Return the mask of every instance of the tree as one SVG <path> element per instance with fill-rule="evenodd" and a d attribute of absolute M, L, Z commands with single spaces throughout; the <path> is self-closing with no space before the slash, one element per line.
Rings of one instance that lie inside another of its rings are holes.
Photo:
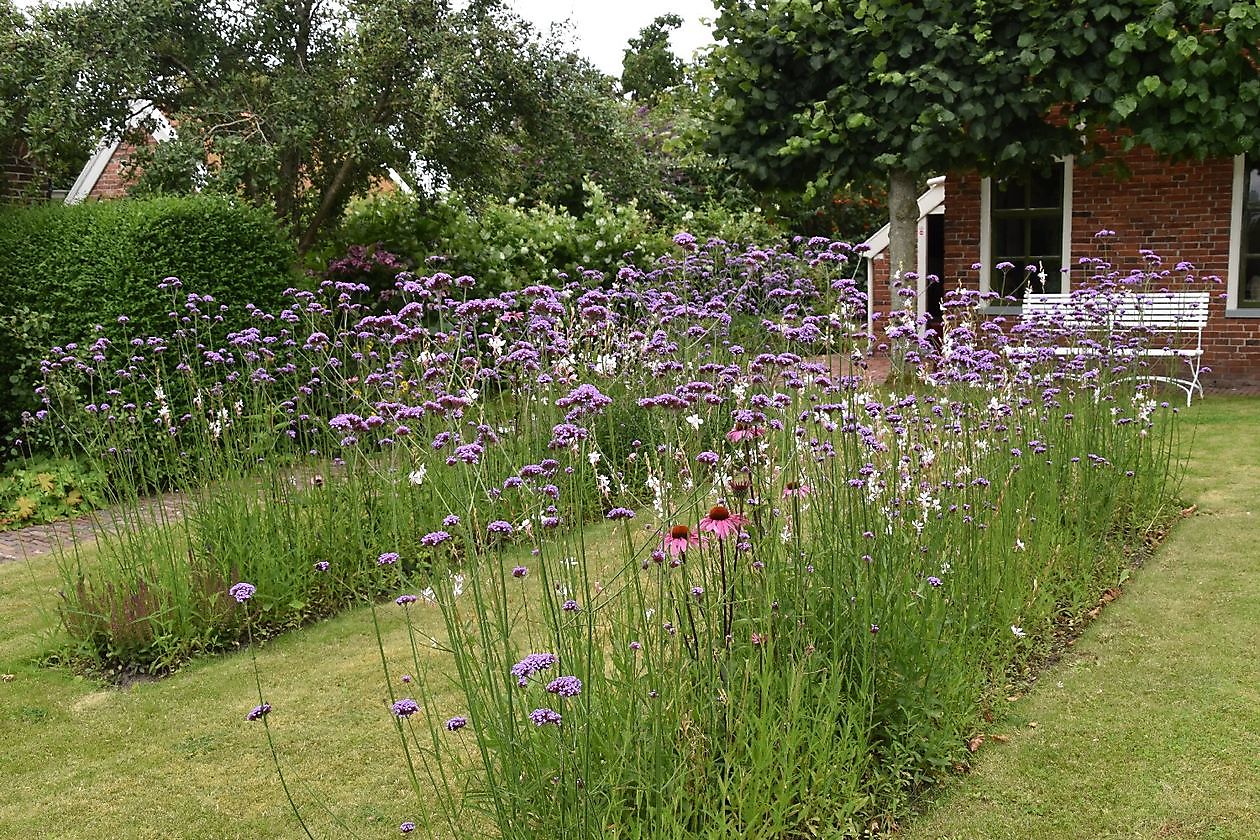
<path fill-rule="evenodd" d="M 19 156 L 57 183 L 67 183 L 83 165 L 101 125 L 115 113 L 124 85 L 119 78 L 95 78 L 88 84 L 81 74 L 83 62 L 72 45 L 59 37 L 77 34 L 65 22 L 71 17 L 67 9 L 41 8 L 27 16 L 8 0 L 0 0 L 0 159 Z"/>
<path fill-rule="evenodd" d="M 1045 0 L 976 0 L 972 2 L 868 0 L 858 3 L 794 0 L 722 0 L 716 37 L 727 42 L 715 55 L 720 106 L 716 111 L 716 143 L 753 181 L 825 188 L 882 176 L 887 179 L 890 211 L 890 263 L 894 277 L 915 265 L 916 192 L 924 173 L 964 169 L 1000 176 L 1071 153 L 1092 159 L 1106 152 L 1100 140 L 1118 130 L 1126 143 L 1145 143 L 1168 155 L 1222 154 L 1257 148 L 1255 47 L 1260 24 L 1257 5 L 1217 0 L 1154 3 L 1143 0 L 1049 2 Z"/>
<path fill-rule="evenodd" d="M 669 33 L 682 26 L 683 20 L 678 14 L 660 15 L 650 24 L 641 29 L 638 37 L 630 39 L 623 55 L 623 68 L 621 78 L 621 88 L 635 101 L 654 102 L 664 92 L 684 82 L 684 64 L 670 49 Z"/>
<path fill-rule="evenodd" d="M 142 147 L 135 157 L 143 189 L 182 189 L 197 181 L 201 188 L 238 194 L 272 207 L 305 251 L 354 195 L 363 193 L 391 168 L 403 173 L 421 170 L 429 179 L 475 191 L 494 182 L 511 160 L 521 126 L 543 101 L 535 33 L 497 0 L 341 0 L 96 0 L 58 13 L 53 33 L 78 51 L 85 89 L 109 79 L 126 80 L 109 130 L 122 132 L 125 101 L 151 101 L 177 125 L 177 141 Z"/>

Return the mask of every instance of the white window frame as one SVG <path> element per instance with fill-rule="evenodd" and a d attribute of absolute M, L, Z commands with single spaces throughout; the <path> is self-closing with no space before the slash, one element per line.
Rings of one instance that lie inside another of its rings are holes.
<path fill-rule="evenodd" d="M 1067 156 L 1054 159 L 1064 165 L 1062 204 L 1063 208 L 1061 249 L 1062 253 L 1062 267 L 1067 270 L 1062 273 L 1061 290 L 1065 295 L 1071 291 L 1072 265 L 1072 208 L 1074 156 Z M 992 178 L 982 177 L 980 200 L 980 271 L 979 290 L 986 294 L 991 291 L 992 239 L 991 211 L 992 207 Z M 997 312 L 1007 311 L 1015 313 L 1021 311 L 1019 306 L 991 305 L 987 309 Z"/>
<path fill-rule="evenodd" d="M 1231 197 L 1231 206 L 1228 248 L 1226 303 L 1226 317 L 1260 318 L 1260 307 L 1240 307 L 1242 277 L 1244 270 L 1241 260 L 1243 229 L 1243 209 L 1246 193 L 1246 157 L 1240 154 L 1234 157 Z"/>

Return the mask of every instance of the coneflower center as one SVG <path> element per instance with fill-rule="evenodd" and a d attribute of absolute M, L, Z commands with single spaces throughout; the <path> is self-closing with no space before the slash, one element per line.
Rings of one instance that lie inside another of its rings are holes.
<path fill-rule="evenodd" d="M 728 519 L 730 516 L 730 511 L 724 506 L 718 505 L 711 508 L 708 517 L 711 521 L 722 521 Z"/>
<path fill-rule="evenodd" d="M 671 530 L 670 534 L 673 539 L 683 540 L 688 538 L 690 533 L 688 525 L 675 525 Z"/>

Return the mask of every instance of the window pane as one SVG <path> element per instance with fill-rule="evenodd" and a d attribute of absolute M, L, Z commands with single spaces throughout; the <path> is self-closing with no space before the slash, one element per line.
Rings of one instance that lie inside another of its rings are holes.
<path fill-rule="evenodd" d="M 1248 185 L 1247 202 L 1251 207 L 1260 207 L 1260 168 L 1251 168 L 1246 174 L 1246 180 Z"/>
<path fill-rule="evenodd" d="M 1026 185 L 1022 181 L 1014 179 L 1002 179 L 992 181 L 992 196 L 993 208 L 998 210 L 1009 209 L 1021 209 L 1026 207 L 1027 197 Z"/>
<path fill-rule="evenodd" d="M 1052 294 L 1058 294 L 1062 292 L 1062 264 L 1060 258 L 1047 258 L 1037 261 L 1045 275 L 1044 281 L 1038 276 L 1033 276 L 1032 285 L 1034 291 Z"/>
<path fill-rule="evenodd" d="M 1026 245 L 1025 240 L 1026 224 L 1023 218 L 998 218 L 993 220 L 993 239 L 992 252 L 995 256 L 995 264 L 1003 258 L 1019 257 L 1026 253 Z"/>
<path fill-rule="evenodd" d="M 1060 255 L 1062 242 L 1062 220 L 1060 216 L 1034 218 L 1030 220 L 1030 256 L 1041 255 Z"/>
<path fill-rule="evenodd" d="M 1260 205 L 1251 210 L 1249 214 L 1249 221 L 1244 227 L 1245 240 L 1243 244 L 1243 255 L 1260 253 Z"/>
<path fill-rule="evenodd" d="M 1006 272 L 994 271 L 990 289 L 999 293 L 1004 297 L 1010 296 L 1020 300 L 1029 288 L 1030 280 L 1023 263 L 1017 263 L 1015 267 Z M 1004 301 L 1000 304 L 1010 304 Z"/>
<path fill-rule="evenodd" d="M 1030 175 L 1029 184 L 1029 206 L 1035 208 L 1061 208 L 1063 196 L 1063 178 L 1064 164 L 1057 164 L 1048 171 L 1035 171 Z"/>
<path fill-rule="evenodd" d="M 1242 302 L 1249 304 L 1260 304 L 1260 258 L 1253 257 L 1246 260 L 1245 269 L 1240 294 Z"/>

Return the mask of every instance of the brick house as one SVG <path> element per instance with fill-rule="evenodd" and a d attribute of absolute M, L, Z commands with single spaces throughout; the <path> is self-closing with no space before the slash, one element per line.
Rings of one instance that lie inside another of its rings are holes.
<path fill-rule="evenodd" d="M 76 204 L 85 200 L 119 198 L 126 195 L 132 182 L 125 175 L 131 157 L 138 147 L 133 143 L 120 137 L 112 139 L 107 138 L 99 144 L 65 197 L 65 204 Z M 146 103 L 133 103 L 133 115 L 128 122 L 133 127 L 143 118 L 152 122 L 153 128 L 144 138 L 145 142 L 151 143 L 167 141 L 175 136 L 175 130 L 170 122 L 161 111 Z"/>
<path fill-rule="evenodd" d="M 1213 369 L 1203 377 L 1207 385 L 1260 385 L 1260 160 L 1246 157 L 1172 163 L 1141 147 L 1121 156 L 1129 177 L 1118 179 L 1109 168 L 1076 166 L 1071 157 L 1017 179 L 996 180 L 965 172 L 933 180 L 920 200 L 919 274 L 940 276 L 946 286 L 1019 294 L 1023 271 L 1000 272 L 994 267 L 1004 261 L 1043 266 L 1046 281 L 1033 280 L 1033 291 L 1068 292 L 1087 281 L 1091 270 L 1077 263 L 1081 257 L 1105 257 L 1121 269 L 1139 265 L 1139 249 L 1150 249 L 1162 257 L 1169 268 L 1184 260 L 1194 265 L 1200 277 L 1215 274 L 1222 282 L 1214 288 L 1208 324 L 1204 334 L 1204 365 Z M 868 278 L 874 311 L 888 311 L 887 228 L 868 240 Z M 919 311 L 929 315 L 939 295 L 920 281 Z M 1011 317 L 1019 312 L 1018 305 L 988 307 L 991 314 Z M 1095 234 L 1106 228 L 1116 235 L 1100 241 Z"/>
<path fill-rule="evenodd" d="M 86 200 L 99 200 L 125 197 L 133 183 L 126 175 L 130 160 L 138 146 L 126 139 L 103 140 L 81 172 L 65 198 L 65 204 L 76 204 Z M 141 120 L 148 120 L 155 126 L 144 138 L 145 143 L 161 143 L 176 137 L 176 127 L 160 110 L 148 103 L 133 103 L 133 115 L 127 123 L 132 126 L 138 125 Z M 407 194 L 415 190 L 395 169 L 388 168 L 383 176 L 378 177 L 372 188 L 372 193 L 386 193 L 400 190 Z M 205 163 L 211 167 L 217 162 L 211 154 Z"/>
<path fill-rule="evenodd" d="M 51 190 L 48 179 L 30 160 L 25 145 L 19 142 L 17 146 L 6 153 L 0 153 L 0 203 L 22 203 L 54 197 L 55 191 Z"/>

